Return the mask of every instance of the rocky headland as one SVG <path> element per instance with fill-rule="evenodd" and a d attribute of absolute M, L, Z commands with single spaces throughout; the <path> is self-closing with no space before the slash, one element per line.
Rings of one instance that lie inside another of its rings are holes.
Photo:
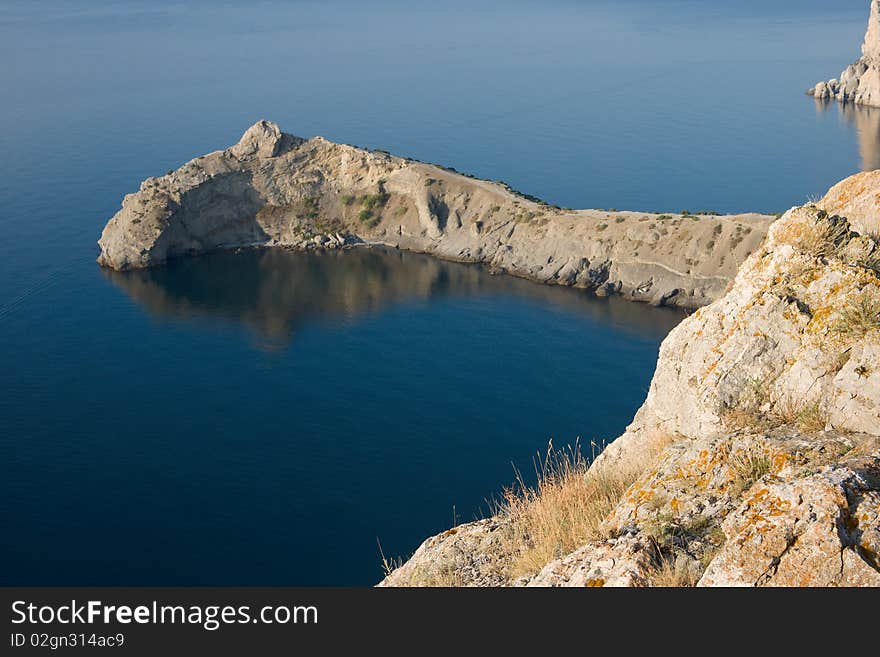
<path fill-rule="evenodd" d="M 847 67 L 838 78 L 820 82 L 806 92 L 819 100 L 835 100 L 877 107 L 880 106 L 880 0 L 871 0 L 868 27 L 862 47 L 862 56 L 855 62 Z"/>
<path fill-rule="evenodd" d="M 790 210 L 772 226 L 765 242 L 744 262 L 727 294 L 685 319 L 664 341 L 648 396 L 626 433 L 610 444 L 591 465 L 580 459 L 549 455 L 541 462 L 539 484 L 508 490 L 493 517 L 460 526 L 428 539 L 406 563 L 389 563 L 383 586 L 685 586 L 880 586 L 880 244 L 880 171 L 856 175 L 833 187 L 821 201 Z"/>
<path fill-rule="evenodd" d="M 483 263 L 494 270 L 546 283 L 587 288 L 601 295 L 619 294 L 629 299 L 688 308 L 699 308 L 720 296 L 745 258 L 761 243 L 773 217 L 757 214 L 722 216 L 687 212 L 667 213 L 562 209 L 516 192 L 504 184 L 476 179 L 446 168 L 316 138 L 305 139 L 282 133 L 276 124 L 262 120 L 250 128 L 235 146 L 191 160 L 175 171 L 143 181 L 138 192 L 125 197 L 122 208 L 107 224 L 100 239 L 100 265 L 119 270 L 144 268 L 162 264 L 172 258 L 243 246 L 327 249 L 379 244 L 462 262 Z"/>

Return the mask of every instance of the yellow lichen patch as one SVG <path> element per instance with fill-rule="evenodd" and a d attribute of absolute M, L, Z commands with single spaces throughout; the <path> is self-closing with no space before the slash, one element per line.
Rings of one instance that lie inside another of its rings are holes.
<path fill-rule="evenodd" d="M 787 464 L 789 460 L 788 454 L 781 452 L 777 452 L 771 456 L 771 474 L 777 474 L 783 470 Z"/>
<path fill-rule="evenodd" d="M 777 523 L 768 518 L 777 518 L 785 515 L 791 510 L 791 501 L 772 495 L 770 490 L 764 486 L 753 492 L 745 504 L 745 509 L 740 516 L 738 542 L 741 544 L 756 536 L 765 534 L 777 526 Z"/>

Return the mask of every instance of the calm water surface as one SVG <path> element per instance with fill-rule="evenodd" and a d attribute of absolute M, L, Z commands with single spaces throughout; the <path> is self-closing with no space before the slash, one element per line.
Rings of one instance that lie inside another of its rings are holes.
<path fill-rule="evenodd" d="M 274 252 L 219 254 L 147 272 L 108 274 L 93 264 L 99 230 L 141 179 L 233 142 L 256 118 L 271 118 L 291 132 L 384 149 L 499 180 L 563 206 L 656 210 L 779 211 L 815 195 L 851 172 L 880 167 L 880 112 L 818 105 L 802 91 L 819 79 L 831 77 L 857 56 L 868 10 L 864 0 L 711 3 L 699 1 L 403 2 L 6 2 L 0 4 L 0 279 L 0 523 L 0 584 L 368 584 L 379 578 L 377 536 L 389 554 L 408 554 L 424 536 L 485 511 L 485 501 L 548 443 L 619 435 L 644 397 L 660 341 L 681 315 L 489 275 L 479 269 L 394 252 L 364 251 L 319 256 Z"/>

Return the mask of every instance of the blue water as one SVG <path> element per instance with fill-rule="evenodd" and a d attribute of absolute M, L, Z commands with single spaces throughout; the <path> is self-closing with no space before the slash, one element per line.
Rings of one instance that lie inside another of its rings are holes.
<path fill-rule="evenodd" d="M 556 443 L 619 435 L 644 397 L 661 339 L 681 315 L 568 290 L 552 289 L 414 255 L 374 251 L 322 256 L 263 252 L 215 255 L 148 272 L 109 274 L 93 264 L 99 230 L 141 179 L 233 142 L 256 118 L 272 118 L 290 132 L 384 149 L 506 182 L 561 206 L 657 210 L 778 211 L 816 195 L 850 172 L 880 166 L 880 113 L 817 105 L 802 92 L 818 79 L 832 77 L 857 56 L 868 10 L 865 0 L 708 2 L 627 0 L 520 2 L 97 2 L 4 0 L 0 7 L 0 444 L 0 584 L 369 584 L 380 577 L 377 537 L 390 555 L 406 555 L 427 535 L 483 512 L 490 497 L 552 437 Z"/>

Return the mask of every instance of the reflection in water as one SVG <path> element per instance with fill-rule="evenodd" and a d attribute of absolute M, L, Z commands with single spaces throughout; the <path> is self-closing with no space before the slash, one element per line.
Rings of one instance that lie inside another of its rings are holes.
<path fill-rule="evenodd" d="M 361 248 L 342 252 L 306 253 L 274 249 L 216 253 L 176 261 L 162 268 L 126 272 L 106 271 L 111 280 L 154 315 L 191 319 L 219 319 L 235 321 L 250 327 L 269 343 L 278 346 L 285 344 L 299 328 L 322 319 L 350 320 L 393 304 L 448 297 L 487 295 L 517 296 L 565 307 L 568 311 L 586 315 L 591 319 L 652 336 L 664 336 L 685 316 L 680 311 L 653 308 L 619 299 L 598 299 L 588 292 L 538 284 L 508 276 L 492 276 L 479 266 L 447 262 L 423 255 L 382 248 Z"/>
<path fill-rule="evenodd" d="M 861 161 L 861 171 L 880 169 L 880 108 L 876 108 L 848 103 L 838 103 L 834 101 L 816 99 L 817 112 L 824 113 L 834 108 L 838 110 L 843 120 L 854 127 L 858 138 Z"/>

